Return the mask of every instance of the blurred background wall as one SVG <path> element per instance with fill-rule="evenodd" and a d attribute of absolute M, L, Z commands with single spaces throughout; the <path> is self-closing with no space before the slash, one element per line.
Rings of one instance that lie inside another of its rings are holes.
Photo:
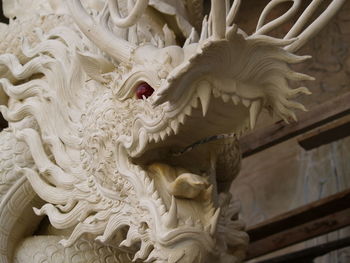
<path fill-rule="evenodd" d="M 239 176 L 234 183 L 231 190 L 235 197 L 242 202 L 242 216 L 249 227 L 277 215 L 346 189 L 350 189 L 350 136 L 341 140 L 307 151 L 300 147 L 297 142 L 297 138 L 289 140 L 244 159 L 241 172 Z M 328 26 L 321 31 L 310 43 L 297 53 L 301 55 L 312 55 L 312 59 L 299 65 L 292 66 L 298 71 L 316 77 L 315 81 L 304 83 L 299 83 L 295 86 L 306 86 L 312 91 L 313 95 L 300 97 L 297 99 L 310 109 L 325 102 L 330 99 L 343 95 L 350 91 L 350 0 L 345 5 Z M 259 14 L 268 1 L 246 0 L 243 4 L 238 23 L 246 32 L 253 32 Z M 345 236 L 350 236 L 350 232 L 348 228 L 299 244 L 275 254 L 281 254 L 323 243 Z M 342 249 L 319 258 L 314 262 L 321 263 L 350 263 L 350 249 Z M 274 122 L 265 113 L 258 124 L 257 130 Z M 290 23 L 274 32 L 274 36 L 278 36 L 290 27 Z M 290 5 L 286 4 L 276 9 L 273 16 L 277 16 Z M 303 4 L 307 5 L 310 1 L 305 0 Z M 330 1 L 324 1 L 326 5 Z"/>

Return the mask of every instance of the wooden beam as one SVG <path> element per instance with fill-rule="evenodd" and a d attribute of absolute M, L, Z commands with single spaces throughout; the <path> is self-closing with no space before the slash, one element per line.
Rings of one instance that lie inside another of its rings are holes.
<path fill-rule="evenodd" d="M 340 139 L 350 136 L 350 114 L 340 118 L 320 127 L 313 130 L 302 135 L 298 139 L 298 144 L 306 150 L 310 150 L 325 144 L 327 144 Z"/>
<path fill-rule="evenodd" d="M 9 19 L 4 16 L 2 6 L 2 1 L 0 0 L 0 21 L 1 23 L 5 23 L 7 24 L 9 23 Z"/>
<path fill-rule="evenodd" d="M 265 149 L 306 132 L 344 116 L 350 114 L 350 92 L 343 95 L 322 104 L 305 113 L 298 115 L 299 122 L 287 124 L 282 121 L 280 121 L 268 127 L 256 131 L 241 138 L 240 142 L 243 158 L 261 151 Z"/>
<path fill-rule="evenodd" d="M 350 246 L 350 237 L 346 237 L 338 240 L 329 242 L 324 244 L 317 245 L 310 248 L 305 249 L 285 255 L 265 260 L 259 261 L 256 262 L 258 263 L 296 263 L 294 262 L 303 263 L 314 263 L 313 259 L 320 256 L 324 255 L 332 251 Z"/>
<path fill-rule="evenodd" d="M 350 208 L 350 189 L 343 191 L 338 193 L 322 199 L 303 206 L 292 210 L 288 212 L 272 218 L 261 223 L 248 228 L 247 231 L 250 236 L 251 243 L 265 238 L 274 234 L 285 230 L 289 228 L 292 228 L 331 214 Z"/>
<path fill-rule="evenodd" d="M 247 229 L 251 243 L 248 250 L 248 259 L 254 258 L 277 250 L 317 236 L 322 235 L 341 228 L 350 225 L 350 189 L 341 192 L 311 203 L 270 219 Z"/>
<path fill-rule="evenodd" d="M 350 208 L 349 208 L 342 211 L 332 214 L 326 216 L 306 223 L 286 230 L 281 232 L 276 233 L 265 238 L 251 243 L 248 248 L 248 259 L 255 258 L 286 247 L 295 244 L 339 229 L 350 225 Z"/>

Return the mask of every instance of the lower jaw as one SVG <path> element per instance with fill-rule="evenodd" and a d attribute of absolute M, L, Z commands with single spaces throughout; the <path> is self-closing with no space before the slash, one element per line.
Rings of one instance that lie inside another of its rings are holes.
<path fill-rule="evenodd" d="M 149 178 L 153 180 L 155 188 L 167 209 L 168 213 L 172 212 L 171 218 L 174 218 L 169 229 L 176 229 L 181 232 L 181 228 L 185 229 L 184 233 L 190 231 L 194 231 L 199 233 L 204 231 L 215 212 L 216 206 L 214 203 L 214 195 L 213 186 L 210 184 L 208 176 L 195 174 L 183 168 L 161 163 L 153 163 L 147 167 L 147 173 Z M 174 204 L 176 212 L 173 211 Z"/>

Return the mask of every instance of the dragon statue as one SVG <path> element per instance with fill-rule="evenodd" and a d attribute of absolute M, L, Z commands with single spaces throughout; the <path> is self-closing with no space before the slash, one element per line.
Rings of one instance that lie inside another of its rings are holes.
<path fill-rule="evenodd" d="M 0 79 L 1 113 L 10 126 L 0 133 L 0 263 L 77 262 L 170 262 L 241 262 L 244 258 L 249 238 L 244 231 L 244 223 L 238 218 L 239 206 L 228 190 L 240 167 L 240 152 L 236 139 L 254 126 L 261 111 L 265 109 L 286 121 L 296 119 L 294 109 L 304 110 L 304 106 L 292 100 L 296 95 L 309 92 L 305 87 L 290 89 L 289 81 L 311 80 L 309 76 L 292 71 L 288 65 L 301 62 L 310 57 L 293 54 L 324 26 L 345 1 L 335 0 L 312 23 L 309 19 L 321 1 L 313 0 L 283 38 L 275 38 L 267 35 L 295 15 L 302 1 L 293 0 L 289 11 L 272 21 L 266 22 L 269 13 L 278 4 L 287 0 L 272 0 L 261 13 L 255 33 L 248 35 L 236 23 L 241 1 L 212 0 L 209 14 L 204 17 L 202 0 L 34 0 L 3 0 L 3 10 L 11 23 L 0 25 Z"/>

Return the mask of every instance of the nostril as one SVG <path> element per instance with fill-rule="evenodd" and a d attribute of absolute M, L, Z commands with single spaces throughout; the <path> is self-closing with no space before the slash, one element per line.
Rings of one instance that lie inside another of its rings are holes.
<path fill-rule="evenodd" d="M 138 85 L 136 89 L 136 97 L 139 99 L 143 99 L 143 97 L 147 98 L 151 96 L 153 94 L 154 90 L 148 83 L 144 82 Z"/>

